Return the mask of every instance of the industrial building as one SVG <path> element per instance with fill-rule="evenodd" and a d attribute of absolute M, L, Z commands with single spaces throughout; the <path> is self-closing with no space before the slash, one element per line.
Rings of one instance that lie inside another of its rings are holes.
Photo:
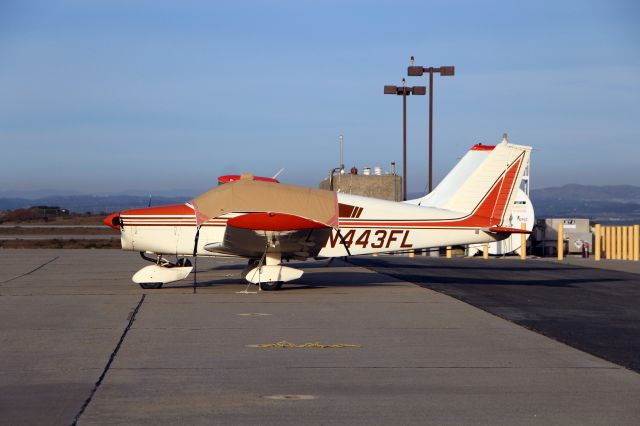
<path fill-rule="evenodd" d="M 577 254 L 582 252 L 585 244 L 592 250 L 594 246 L 593 242 L 594 236 L 589 219 L 579 218 L 548 218 L 537 220 L 531 242 L 533 254 L 540 256 L 556 256 L 558 253 L 558 233 L 559 225 L 563 224 L 563 229 L 564 243 L 563 252 L 567 254 Z"/>
<path fill-rule="evenodd" d="M 319 185 L 320 190 L 321 189 L 357 195 L 394 201 L 402 201 L 402 177 L 392 172 L 394 171 L 383 174 L 380 167 L 375 167 L 373 175 L 370 168 L 365 168 L 363 174 L 357 174 L 357 170 L 352 169 L 352 172 L 346 173 L 342 170 L 334 175 L 333 171 L 328 178 L 323 180 Z"/>

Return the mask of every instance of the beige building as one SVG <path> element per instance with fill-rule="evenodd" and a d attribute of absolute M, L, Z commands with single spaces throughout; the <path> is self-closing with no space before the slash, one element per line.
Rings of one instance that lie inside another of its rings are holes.
<path fill-rule="evenodd" d="M 346 173 L 344 174 L 336 174 L 329 178 L 323 180 L 319 186 L 320 189 L 331 190 L 344 193 L 394 201 L 402 201 L 402 177 L 394 174 L 380 175 L 367 175 Z"/>

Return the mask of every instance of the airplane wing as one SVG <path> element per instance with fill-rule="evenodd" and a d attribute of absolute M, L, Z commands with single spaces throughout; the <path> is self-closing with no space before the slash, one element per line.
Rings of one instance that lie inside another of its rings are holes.
<path fill-rule="evenodd" d="M 191 203 L 194 209 L 199 225 L 208 219 L 222 216 L 228 213 L 239 214 L 228 220 L 222 241 L 205 245 L 205 249 L 211 252 L 253 258 L 260 258 L 267 252 L 285 259 L 305 259 L 316 256 L 329 237 L 332 229 L 337 227 L 339 215 L 337 197 L 333 192 L 256 180 L 251 174 L 244 174 L 239 179 L 217 187 L 195 198 Z"/>
<path fill-rule="evenodd" d="M 223 241 L 209 244 L 204 247 L 208 252 L 252 258 L 261 258 L 266 251 L 278 251 L 283 259 L 296 259 L 303 260 L 311 257 L 315 257 L 329 238 L 332 228 L 322 223 L 291 214 L 258 212 L 259 213 L 249 213 L 232 218 L 227 223 Z"/>

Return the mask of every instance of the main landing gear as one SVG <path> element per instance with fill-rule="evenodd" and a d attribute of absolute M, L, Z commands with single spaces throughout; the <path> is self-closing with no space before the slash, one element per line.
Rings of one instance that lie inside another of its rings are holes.
<path fill-rule="evenodd" d="M 281 253 L 275 253 L 266 253 L 262 259 L 251 259 L 248 264 L 247 268 L 243 272 L 243 277 L 248 281 L 259 286 L 262 291 L 272 291 L 279 290 L 285 282 L 300 278 L 303 274 L 303 271 L 281 265 Z"/>

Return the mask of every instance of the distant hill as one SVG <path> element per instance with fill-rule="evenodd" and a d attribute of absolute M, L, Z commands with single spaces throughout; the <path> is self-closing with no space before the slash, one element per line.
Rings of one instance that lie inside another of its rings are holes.
<path fill-rule="evenodd" d="M 531 190 L 531 196 L 541 200 L 552 199 L 594 201 L 628 203 L 640 203 L 640 186 L 626 185 L 604 186 L 600 186 L 573 184 L 568 184 L 563 186 Z"/>
<path fill-rule="evenodd" d="M 588 218 L 601 223 L 640 223 L 640 186 L 626 185 L 597 186 L 591 185 L 568 184 L 563 186 L 531 190 L 530 195 L 537 218 L 561 217 L 580 218 Z M 423 197 L 424 193 L 410 193 L 407 198 L 412 199 Z"/>
<path fill-rule="evenodd" d="M 563 186 L 531 190 L 530 194 L 537 218 L 554 217 L 580 217 L 589 218 L 603 223 L 612 222 L 623 222 L 640 223 L 640 186 L 627 185 L 607 186 L 596 186 L 588 185 L 568 184 Z M 82 195 L 62 195 L 36 198 L 19 197 L 10 197 L 0 198 L 0 210 L 11 210 L 39 205 L 59 206 L 77 213 L 89 212 L 94 213 L 119 211 L 133 208 L 146 207 L 149 202 L 149 198 L 145 196 L 127 195 L 106 195 L 102 196 Z M 193 197 L 188 196 L 178 197 L 154 196 L 151 201 L 152 205 L 182 204 Z M 411 194 L 410 198 L 417 198 L 423 194 Z"/>
<path fill-rule="evenodd" d="M 149 197 L 128 195 L 111 195 L 103 196 L 81 195 L 70 195 L 68 196 L 52 196 L 33 199 L 25 198 L 0 198 L 0 210 L 14 210 L 20 208 L 27 208 L 38 205 L 57 206 L 68 209 L 73 212 L 79 213 L 92 212 L 90 213 L 112 212 L 135 208 L 147 207 L 149 203 Z M 166 197 L 158 196 L 151 198 L 151 205 L 155 205 L 182 204 L 193 197 Z"/>
<path fill-rule="evenodd" d="M 640 223 L 640 187 L 631 185 L 599 186 L 572 184 L 568 184 L 563 186 L 531 190 L 530 195 L 537 217 L 576 217 L 589 218 L 602 223 L 611 222 L 627 222 Z"/>

